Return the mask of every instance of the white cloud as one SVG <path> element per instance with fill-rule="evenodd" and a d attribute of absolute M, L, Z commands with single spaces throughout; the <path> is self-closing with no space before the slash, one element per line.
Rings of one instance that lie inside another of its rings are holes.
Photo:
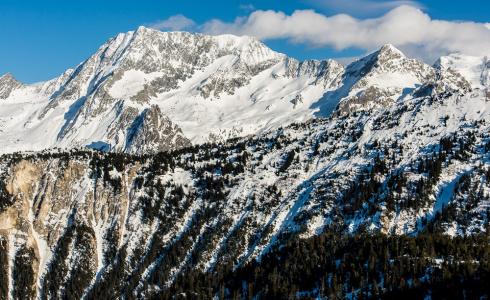
<path fill-rule="evenodd" d="M 240 4 L 239 7 L 242 10 L 248 12 L 254 11 L 255 10 L 255 6 L 252 4 Z"/>
<path fill-rule="evenodd" d="M 397 7 L 405 5 L 420 8 L 424 6 L 416 1 L 402 0 L 348 0 L 350 1 L 342 0 L 310 0 L 309 2 L 319 8 L 323 8 L 331 10 L 338 12 L 347 13 L 354 15 L 367 16 L 386 12 Z"/>
<path fill-rule="evenodd" d="M 365 19 L 358 19 L 346 14 L 340 14 L 329 17 L 311 10 L 298 10 L 289 15 L 279 11 L 266 11 L 258 10 L 245 17 L 240 17 L 229 23 L 214 19 L 200 26 L 201 31 L 212 34 L 230 33 L 240 35 L 251 35 L 263 40 L 276 39 L 284 39 L 297 43 L 320 47 L 332 47 L 340 50 L 348 48 L 359 48 L 368 51 L 375 49 L 386 43 L 390 43 L 400 48 L 409 54 L 430 61 L 439 56 L 454 52 L 459 52 L 471 55 L 487 55 L 490 50 L 490 31 L 487 24 L 482 23 L 435 20 L 417 8 L 405 5 L 393 9 L 380 17 Z"/>
<path fill-rule="evenodd" d="M 176 31 L 192 29 L 196 24 L 193 20 L 179 14 L 180 15 L 175 15 L 168 18 L 164 20 L 158 21 L 149 25 L 149 27 L 160 30 L 167 30 Z"/>

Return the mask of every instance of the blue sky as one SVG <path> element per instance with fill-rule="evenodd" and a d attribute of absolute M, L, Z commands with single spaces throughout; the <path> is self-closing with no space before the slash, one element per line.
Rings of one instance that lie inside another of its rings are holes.
<path fill-rule="evenodd" d="M 197 24 L 204 24 L 212 18 L 231 23 L 239 16 L 247 16 L 255 10 L 275 10 L 290 15 L 296 10 L 312 9 L 319 14 L 329 16 L 341 13 L 345 13 L 359 19 L 379 17 L 399 4 L 409 4 L 419 7 L 433 19 L 484 22 L 490 22 L 490 6 L 489 1 L 468 0 L 464 1 L 421 1 L 329 0 L 273 1 L 269 0 L 241 1 L 230 0 L 210 1 L 185 0 L 161 1 L 89 0 L 79 1 L 1 0 L 0 5 L 0 33 L 2 38 L 0 49 L 0 74 L 10 72 L 21 81 L 32 82 L 46 80 L 57 76 L 67 68 L 75 66 L 89 56 L 103 43 L 109 38 L 120 32 L 132 30 L 141 25 L 150 25 L 174 15 L 181 14 L 192 20 Z M 291 38 L 265 39 L 265 43 L 274 49 L 300 59 L 356 56 L 365 53 L 365 49 L 348 46 L 336 51 L 331 45 L 312 45 L 308 43 L 293 43 Z"/>

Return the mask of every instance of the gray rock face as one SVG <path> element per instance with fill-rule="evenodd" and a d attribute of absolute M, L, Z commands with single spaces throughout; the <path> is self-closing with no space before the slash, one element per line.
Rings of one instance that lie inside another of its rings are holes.
<path fill-rule="evenodd" d="M 335 61 L 330 59 L 321 61 L 315 60 L 308 60 L 300 62 L 294 59 L 287 59 L 286 64 L 287 65 L 286 72 L 286 76 L 293 78 L 300 77 L 306 75 L 315 77 L 315 84 L 321 84 L 325 88 L 333 88 L 337 86 L 340 82 L 341 76 L 344 71 L 344 67 L 339 63 Z"/>
<path fill-rule="evenodd" d="M 381 108 L 389 106 L 402 99 L 413 97 L 415 92 L 421 93 L 420 87 L 425 86 L 424 91 L 433 95 L 441 95 L 445 89 L 458 90 L 465 93 L 471 89 L 470 83 L 458 73 L 452 70 L 444 70 L 436 66 L 432 67 L 418 60 L 405 57 L 403 53 L 391 45 L 384 45 L 381 49 L 347 66 L 337 96 L 342 98 L 338 106 L 340 113 L 347 113 L 375 108 Z M 435 89 L 432 93 L 428 89 Z"/>
<path fill-rule="evenodd" d="M 8 73 L 0 77 L 0 99 L 7 99 L 12 91 L 22 86 L 22 83 L 16 80 L 11 74 Z"/>
<path fill-rule="evenodd" d="M 124 152 L 139 154 L 151 153 L 174 150 L 190 146 L 191 144 L 189 140 L 183 135 L 181 130 L 176 125 L 171 122 L 169 118 L 163 115 L 159 107 L 153 104 L 150 108 L 146 109 L 134 119 L 128 130 Z"/>
<path fill-rule="evenodd" d="M 488 88 L 490 85 L 490 61 L 487 56 L 484 59 L 482 71 L 481 80 L 482 85 L 486 86 Z"/>
<path fill-rule="evenodd" d="M 341 113 L 348 113 L 366 108 L 374 104 L 377 106 L 384 106 L 389 105 L 393 102 L 389 97 L 391 96 L 390 93 L 379 88 L 370 86 L 365 89 L 359 92 L 355 95 L 347 98 L 343 101 L 339 103 L 338 112 Z"/>

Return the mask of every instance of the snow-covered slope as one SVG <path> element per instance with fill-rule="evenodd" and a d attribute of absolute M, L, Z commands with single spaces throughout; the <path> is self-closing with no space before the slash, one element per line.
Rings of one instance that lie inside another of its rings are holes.
<path fill-rule="evenodd" d="M 477 88 L 484 89 L 490 87 L 490 62 L 487 57 L 481 57 L 469 56 L 458 54 L 453 54 L 448 56 L 442 57 L 436 62 L 436 66 L 444 70 L 451 70 L 460 74 L 470 83 L 473 88 Z"/>
<path fill-rule="evenodd" d="M 340 105 L 343 111 L 350 110 L 354 110 L 367 109 L 374 106 L 381 106 L 389 104 L 401 97 L 411 93 L 415 88 L 434 78 L 435 70 L 431 67 L 419 61 L 405 57 L 403 53 L 391 45 L 385 45 L 379 50 L 347 66 L 344 76 L 343 86 L 340 90 L 346 95 L 340 95 L 342 99 Z"/>
<path fill-rule="evenodd" d="M 30 85 L 22 84 L 8 74 L 0 77 L 0 153 L 28 150 L 38 150 L 55 147 L 68 148 L 87 146 L 104 150 L 132 152 L 144 150 L 148 152 L 177 149 L 193 144 L 261 133 L 296 122 L 302 122 L 318 116 L 329 116 L 337 106 L 342 113 L 386 105 L 411 94 L 418 87 L 444 77 L 447 81 L 457 83 L 456 88 L 482 88 L 488 85 L 488 64 L 486 60 L 459 55 L 441 59 L 435 68 L 406 57 L 392 45 L 385 45 L 379 50 L 345 67 L 332 60 L 318 61 L 311 60 L 302 62 L 273 51 L 254 38 L 228 35 L 214 36 L 183 32 L 163 32 L 141 27 L 134 31 L 120 34 L 101 46 L 97 52 L 74 69 L 69 69 L 59 77 L 46 82 Z M 142 126 L 149 122 L 141 122 L 150 110 L 158 122 L 158 130 Z M 153 132 L 153 137 L 145 137 L 144 132 Z"/>

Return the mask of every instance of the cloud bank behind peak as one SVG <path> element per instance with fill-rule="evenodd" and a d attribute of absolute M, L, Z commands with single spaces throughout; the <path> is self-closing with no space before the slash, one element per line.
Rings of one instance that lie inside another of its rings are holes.
<path fill-rule="evenodd" d="M 185 29 L 191 29 L 208 34 L 221 34 L 228 33 L 238 35 L 247 35 L 254 36 L 262 40 L 271 40 L 282 39 L 297 44 L 303 44 L 310 47 L 327 47 L 339 50 L 354 48 L 371 51 L 385 44 L 390 43 L 401 49 L 410 56 L 417 57 L 431 63 L 438 57 L 452 53 L 461 53 L 480 56 L 490 54 L 490 30 L 488 23 L 484 23 L 438 20 L 433 19 L 419 8 L 407 5 L 402 5 L 389 11 L 380 17 L 359 19 L 346 14 L 327 16 L 312 10 L 297 10 L 289 15 L 281 11 L 263 10 L 257 10 L 244 17 L 238 17 L 232 22 L 225 22 L 217 18 L 198 25 L 193 21 L 181 15 L 172 17 L 158 23 L 168 25 L 155 27 L 159 29 L 172 27 L 167 24 L 185 20 Z"/>

